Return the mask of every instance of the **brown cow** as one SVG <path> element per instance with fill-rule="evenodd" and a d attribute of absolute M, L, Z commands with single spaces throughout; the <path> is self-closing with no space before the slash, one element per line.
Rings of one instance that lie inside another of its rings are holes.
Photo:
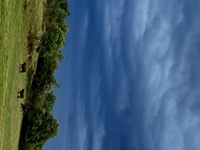
<path fill-rule="evenodd" d="M 21 68 L 22 68 L 21 72 L 26 72 L 26 63 L 25 61 L 22 65 L 21 63 Z"/>
<path fill-rule="evenodd" d="M 18 98 L 24 98 L 24 89 L 22 89 L 22 90 L 17 93 L 19 93 Z"/>

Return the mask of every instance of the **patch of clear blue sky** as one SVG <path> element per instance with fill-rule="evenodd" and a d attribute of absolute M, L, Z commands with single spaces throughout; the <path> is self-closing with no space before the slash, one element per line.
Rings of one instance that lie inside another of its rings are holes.
<path fill-rule="evenodd" d="M 200 44 L 200 0 L 170 0 L 166 1 L 156 0 L 79 0 L 74 1 L 69 0 L 69 7 L 71 14 L 67 21 L 70 25 L 70 29 L 66 45 L 63 49 L 66 59 L 61 63 L 56 75 L 61 87 L 55 91 L 58 98 L 53 113 L 59 121 L 61 125 L 59 135 L 45 145 L 44 150 L 159 150 L 199 150 L 200 144 L 199 140 L 200 138 L 200 93 L 200 54 L 199 50 Z"/>

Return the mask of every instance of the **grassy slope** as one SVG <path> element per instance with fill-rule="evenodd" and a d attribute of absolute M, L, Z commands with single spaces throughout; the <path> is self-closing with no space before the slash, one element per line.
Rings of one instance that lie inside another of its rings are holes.
<path fill-rule="evenodd" d="M 27 36 L 29 29 L 35 35 L 41 34 L 42 23 L 42 19 L 43 1 L 39 0 L 35 0 L 30 2 L 21 0 L 0 0 L 0 150 L 18 150 L 18 145 L 21 125 L 22 117 L 22 112 L 20 112 L 20 103 L 25 101 L 24 100 L 18 99 L 17 96 L 18 91 L 26 87 L 26 73 L 20 73 L 20 64 L 27 60 Z"/>

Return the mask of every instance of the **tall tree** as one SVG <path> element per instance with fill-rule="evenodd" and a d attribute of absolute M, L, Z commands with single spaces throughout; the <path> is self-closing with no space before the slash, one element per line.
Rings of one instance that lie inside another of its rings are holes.
<path fill-rule="evenodd" d="M 58 122 L 51 113 L 47 112 L 42 112 L 44 111 L 37 109 L 39 110 L 35 110 L 31 116 L 33 117 L 29 118 L 28 127 L 26 133 L 26 141 L 34 144 L 38 144 L 43 143 L 57 135 L 59 131 L 59 124 Z"/>

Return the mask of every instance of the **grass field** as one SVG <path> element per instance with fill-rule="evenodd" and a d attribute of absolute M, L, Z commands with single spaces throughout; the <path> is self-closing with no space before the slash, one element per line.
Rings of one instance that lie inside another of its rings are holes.
<path fill-rule="evenodd" d="M 27 78 L 26 73 L 20 73 L 20 66 L 23 62 L 28 60 L 29 55 L 28 52 L 27 40 L 28 32 L 35 35 L 42 35 L 42 28 L 43 0 L 31 0 L 27 1 L 21 0 L 0 0 L 0 150 L 18 150 L 18 145 L 23 114 L 20 110 L 20 103 L 25 103 L 25 99 L 21 99 L 17 98 L 18 91 L 26 87 Z M 37 55 L 36 53 L 32 53 L 32 62 L 28 64 L 31 66 L 36 65 Z M 34 45 L 35 48 L 38 45 Z"/>

